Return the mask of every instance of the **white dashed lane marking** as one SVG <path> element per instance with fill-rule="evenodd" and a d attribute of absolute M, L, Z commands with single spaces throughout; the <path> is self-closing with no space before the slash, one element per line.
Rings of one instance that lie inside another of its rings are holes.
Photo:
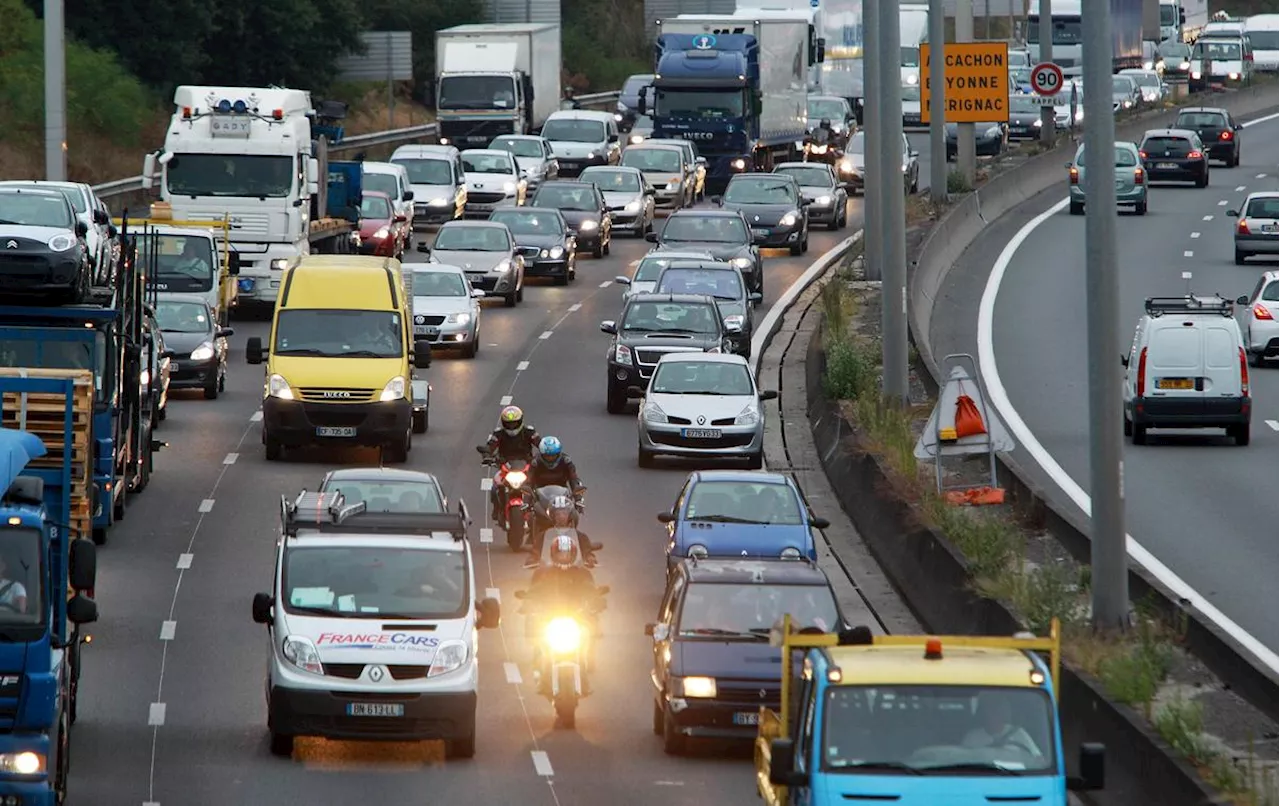
<path fill-rule="evenodd" d="M 518 363 L 516 367 L 516 372 L 522 372 L 528 369 L 530 361 L 525 360 Z"/>
<path fill-rule="evenodd" d="M 1273 420 L 1267 420 L 1266 423 L 1275 431 L 1280 432 L 1280 422 Z"/>
<path fill-rule="evenodd" d="M 1227 206 L 1228 202 L 1228 200 L 1221 200 L 1218 202 L 1218 206 L 1223 207 Z"/>
<path fill-rule="evenodd" d="M 600 283 L 599 287 L 602 288 L 606 288 L 614 284 L 613 281 L 605 281 L 601 283 Z"/>
<path fill-rule="evenodd" d="M 232 452 L 234 453 L 228 453 L 224 459 L 222 464 L 230 465 L 235 464 L 240 454 Z"/>
<path fill-rule="evenodd" d="M 488 587 L 485 594 L 487 598 L 491 598 L 501 602 L 501 597 L 499 588 L 493 587 Z"/>
<path fill-rule="evenodd" d="M 149 707 L 148 725 L 158 727 L 163 725 L 165 721 L 166 707 L 166 703 L 151 703 Z"/>
<path fill-rule="evenodd" d="M 251 415 L 250 422 L 260 422 L 263 418 L 263 412 L 260 410 L 255 412 Z"/>
<path fill-rule="evenodd" d="M 198 512 L 203 513 L 208 513 L 212 511 L 216 500 L 208 498 L 202 500 L 198 508 Z"/>
<path fill-rule="evenodd" d="M 176 621 L 168 620 L 162 622 L 162 627 L 160 633 L 160 640 L 165 641 L 173 640 L 176 632 Z"/>
<path fill-rule="evenodd" d="M 1242 185 L 1235 188 L 1236 193 L 1237 192 L 1242 192 L 1246 190 L 1246 186 Z"/>
<path fill-rule="evenodd" d="M 522 683 L 522 677 L 518 665 L 512 662 L 504 662 L 504 668 L 505 676 L 508 683 L 518 685 Z"/>
<path fill-rule="evenodd" d="M 479 530 L 480 534 L 480 541 L 482 544 L 487 543 L 493 543 L 493 528 L 483 527 Z"/>
<path fill-rule="evenodd" d="M 481 479 L 480 483 L 480 487 L 482 491 L 487 492 L 491 490 L 493 486 L 493 479 L 488 477 Z"/>
<path fill-rule="evenodd" d="M 1267 177 L 1267 173 L 1258 173 L 1255 178 L 1259 179 L 1263 179 Z"/>
<path fill-rule="evenodd" d="M 548 339 L 553 335 L 553 331 L 545 331 L 538 337 L 542 340 Z"/>
<path fill-rule="evenodd" d="M 1184 257 L 1189 258 L 1193 257 L 1194 253 L 1194 252 L 1190 250 L 1186 250 L 1185 252 L 1184 250 Z"/>
<path fill-rule="evenodd" d="M 184 553 L 179 556 L 177 563 L 176 568 L 180 570 L 186 570 L 191 568 L 193 557 L 193 553 Z"/>
<path fill-rule="evenodd" d="M 1197 232 L 1193 232 L 1189 234 L 1192 239 L 1197 239 L 1199 238 L 1201 233 Z"/>
<path fill-rule="evenodd" d="M 510 405 L 513 399 L 511 395 L 505 395 L 500 398 L 500 405 L 504 407 Z"/>
<path fill-rule="evenodd" d="M 1213 215 L 1205 215 L 1202 220 L 1207 221 L 1212 221 L 1214 217 Z"/>
<path fill-rule="evenodd" d="M 582 308 L 582 303 L 575 303 L 574 305 L 570 306 L 569 311 L 572 312 L 576 312 Z"/>
<path fill-rule="evenodd" d="M 549 777 L 553 776 L 553 769 L 546 751 L 536 750 L 530 752 L 537 774 L 544 777 Z"/>

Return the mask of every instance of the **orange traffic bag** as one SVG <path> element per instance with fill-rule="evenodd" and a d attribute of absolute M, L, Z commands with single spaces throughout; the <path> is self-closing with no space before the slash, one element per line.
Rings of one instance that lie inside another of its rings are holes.
<path fill-rule="evenodd" d="M 956 404 L 955 427 L 957 439 L 988 433 L 981 414 L 974 400 L 964 392 L 963 384 L 960 384 L 960 393 L 957 398 Z"/>

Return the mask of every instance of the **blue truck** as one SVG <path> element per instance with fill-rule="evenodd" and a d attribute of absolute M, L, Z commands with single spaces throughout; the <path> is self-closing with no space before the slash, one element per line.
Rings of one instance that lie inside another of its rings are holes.
<path fill-rule="evenodd" d="M 780 18 L 744 19 L 737 17 L 682 17 L 659 22 L 652 84 L 640 93 L 640 112 L 654 118 L 654 137 L 690 139 L 707 162 L 707 184 L 709 193 L 721 192 L 733 175 L 754 170 L 771 170 L 775 164 L 795 158 L 806 131 L 809 66 L 820 58 L 821 45 L 814 40 L 811 26 L 801 19 Z"/>
<path fill-rule="evenodd" d="M 0 576 L 0 803 L 27 806 L 63 805 L 67 794 L 71 726 L 75 721 L 82 644 L 89 641 L 81 626 L 97 621 L 97 606 L 92 598 L 96 573 L 96 547 L 90 539 L 77 539 L 69 526 L 77 487 L 87 483 L 88 466 L 77 467 L 77 454 L 71 449 L 84 417 L 92 412 L 92 396 L 77 392 L 78 382 L 69 377 L 0 378 L 6 422 L 0 433 L 0 560 L 5 565 Z M 39 433 L 14 427 L 26 419 L 39 428 Z"/>

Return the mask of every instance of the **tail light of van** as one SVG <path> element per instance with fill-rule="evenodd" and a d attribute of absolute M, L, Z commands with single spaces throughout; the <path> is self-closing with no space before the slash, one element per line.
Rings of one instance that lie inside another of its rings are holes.
<path fill-rule="evenodd" d="M 1220 140 L 1225 141 L 1229 141 L 1233 140 L 1234 136 L 1234 132 L 1229 129 L 1221 132 L 1219 136 Z"/>
<path fill-rule="evenodd" d="M 1253 315 L 1255 319 L 1262 320 L 1272 320 L 1274 318 L 1267 307 L 1261 303 L 1257 303 L 1253 308 Z"/>
<path fill-rule="evenodd" d="M 1196 150 L 1192 150 L 1187 154 L 1186 158 L 1190 160 L 1198 160 L 1203 158 L 1204 156 L 1203 152 Z"/>
<path fill-rule="evenodd" d="M 1242 396 L 1249 397 L 1249 383 L 1248 358 L 1245 350 L 1242 346 L 1238 348 L 1241 389 Z"/>
<path fill-rule="evenodd" d="M 1079 181 L 1079 173 L 1077 168 L 1073 167 L 1069 169 L 1069 180 L 1071 185 L 1078 185 Z"/>
<path fill-rule="evenodd" d="M 1134 170 L 1134 181 L 1135 185 L 1143 185 L 1145 182 L 1145 172 L 1142 168 L 1138 168 Z"/>
<path fill-rule="evenodd" d="M 1147 360 L 1147 348 L 1144 347 L 1140 354 L 1137 371 L 1136 390 L 1138 399 L 1144 397 L 1145 391 Z"/>

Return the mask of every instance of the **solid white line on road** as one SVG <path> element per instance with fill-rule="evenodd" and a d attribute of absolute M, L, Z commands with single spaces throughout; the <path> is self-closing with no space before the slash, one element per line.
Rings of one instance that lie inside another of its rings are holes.
<path fill-rule="evenodd" d="M 518 363 L 516 369 L 517 372 L 522 372 L 528 369 L 530 362 L 526 360 Z"/>
<path fill-rule="evenodd" d="M 658 780 L 653 783 L 657 786 L 668 786 L 679 787 L 685 785 L 683 781 L 678 781 Z"/>
<path fill-rule="evenodd" d="M 544 777 L 549 777 L 553 776 L 553 769 L 546 751 L 536 750 L 530 752 L 537 774 Z"/>
<path fill-rule="evenodd" d="M 504 407 L 510 405 L 513 399 L 512 395 L 505 395 L 500 398 L 500 406 Z"/>
<path fill-rule="evenodd" d="M 501 599 L 500 590 L 494 587 L 488 587 L 485 594 L 487 598 L 491 598 L 497 600 L 500 604 Z"/>
<path fill-rule="evenodd" d="M 571 312 L 576 312 L 582 308 L 582 303 L 575 303 L 574 305 L 570 306 L 568 310 Z"/>
<path fill-rule="evenodd" d="M 1185 250 L 1184 253 L 1184 257 L 1189 258 L 1193 257 L 1194 256 L 1194 252 L 1190 250 Z"/>
<path fill-rule="evenodd" d="M 606 288 L 614 284 L 613 281 L 605 281 L 601 283 L 600 283 L 599 287 L 602 288 Z"/>
<path fill-rule="evenodd" d="M 1192 232 L 1189 236 L 1193 239 L 1197 239 L 1200 237 L 1201 233 L 1199 232 Z"/>
<path fill-rule="evenodd" d="M 159 802 L 150 801 L 142 803 L 142 806 L 160 806 Z"/>
<path fill-rule="evenodd" d="M 504 662 L 504 670 L 507 682 L 511 684 L 520 685 L 522 681 L 521 673 L 517 664 L 513 662 Z"/>
<path fill-rule="evenodd" d="M 993 335 L 994 311 L 1001 283 L 1017 251 L 1036 229 L 1067 206 L 1069 199 L 1064 199 L 1024 225 L 1006 245 L 994 264 L 979 306 L 977 335 L 979 368 L 986 381 L 990 402 L 1004 420 L 1012 435 L 1054 482 L 1088 516 L 1091 512 L 1091 498 L 1040 443 L 1014 407 L 1001 381 L 995 357 Z M 1184 599 L 1271 669 L 1280 672 L 1280 657 L 1234 622 L 1160 561 L 1130 535 L 1126 534 L 1126 551 L 1131 558 L 1158 579 L 1178 597 Z"/>
<path fill-rule="evenodd" d="M 177 562 L 176 568 L 180 570 L 185 570 L 191 567 L 193 559 L 193 553 L 181 553 Z"/>
<path fill-rule="evenodd" d="M 1202 220 L 1207 221 L 1212 221 L 1214 217 L 1213 215 L 1205 215 Z"/>
<path fill-rule="evenodd" d="M 489 477 L 481 478 L 480 485 L 480 489 L 485 492 L 487 492 L 491 490 L 493 486 L 493 479 Z"/>
<path fill-rule="evenodd" d="M 239 453 L 232 452 L 227 454 L 223 461 L 223 464 L 228 465 L 235 464 L 238 459 Z"/>
<path fill-rule="evenodd" d="M 160 640 L 165 641 L 173 640 L 176 632 L 176 621 L 171 620 L 167 620 L 162 623 L 160 635 Z"/>
<path fill-rule="evenodd" d="M 483 527 L 479 530 L 480 534 L 480 543 L 493 543 L 494 533 L 493 528 Z"/>
<path fill-rule="evenodd" d="M 259 410 L 253 413 L 250 418 L 250 422 L 258 422 L 262 421 L 263 417 L 263 411 Z"/>
<path fill-rule="evenodd" d="M 156 727 L 163 726 L 165 721 L 166 703 L 151 703 L 149 707 L 148 725 Z"/>
<path fill-rule="evenodd" d="M 1229 202 L 1227 201 L 1229 200 L 1221 200 L 1218 202 L 1218 206 L 1223 207 L 1227 206 Z"/>
<path fill-rule="evenodd" d="M 214 507 L 215 499 L 203 499 L 199 505 L 198 512 L 203 513 L 210 513 Z"/>
<path fill-rule="evenodd" d="M 1275 431 L 1280 432 L 1280 422 L 1273 420 L 1266 420 L 1267 425 L 1271 427 Z"/>
<path fill-rule="evenodd" d="M 1236 187 L 1235 191 L 1238 192 L 1242 192 L 1246 190 L 1246 186 L 1242 185 L 1237 187 Z"/>
<path fill-rule="evenodd" d="M 548 339 L 553 335 L 553 331 L 545 331 L 539 336 L 540 340 L 544 340 Z"/>

